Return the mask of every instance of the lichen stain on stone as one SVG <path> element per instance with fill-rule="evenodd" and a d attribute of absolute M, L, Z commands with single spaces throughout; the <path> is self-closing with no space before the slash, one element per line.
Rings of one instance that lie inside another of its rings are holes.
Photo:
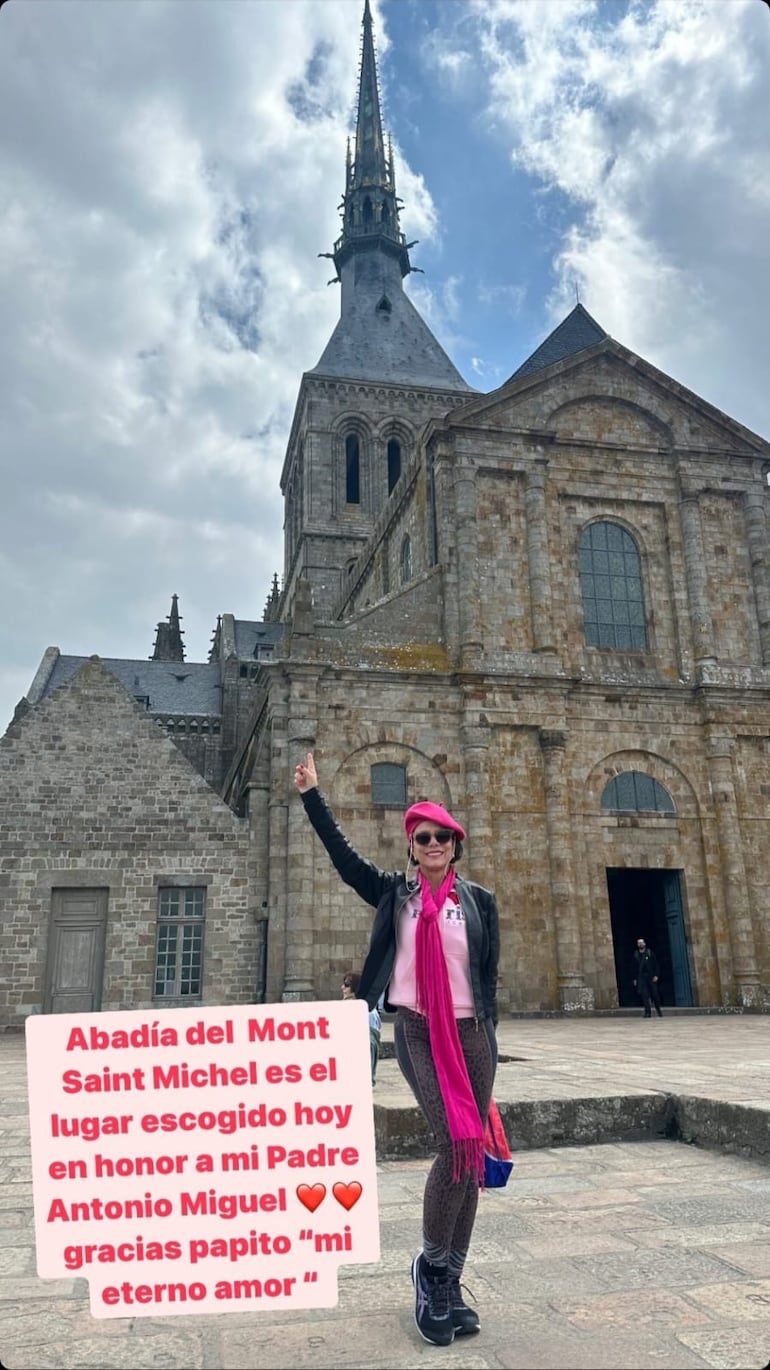
<path fill-rule="evenodd" d="M 407 643 L 378 649 L 378 655 L 381 661 L 398 670 L 416 670 L 449 671 L 449 662 L 445 646 L 441 644 Z"/>

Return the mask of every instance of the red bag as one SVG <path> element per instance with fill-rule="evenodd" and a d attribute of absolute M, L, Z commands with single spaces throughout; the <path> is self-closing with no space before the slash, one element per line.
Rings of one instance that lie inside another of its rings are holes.
<path fill-rule="evenodd" d="M 498 1106 L 493 1098 L 490 1102 L 484 1137 L 484 1188 L 497 1188 L 506 1186 L 514 1165 L 513 1159 L 508 1144 Z"/>

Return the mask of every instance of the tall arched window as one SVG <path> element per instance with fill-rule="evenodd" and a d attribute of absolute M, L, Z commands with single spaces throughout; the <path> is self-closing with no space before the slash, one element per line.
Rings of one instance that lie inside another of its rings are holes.
<path fill-rule="evenodd" d="M 601 807 L 602 811 L 675 813 L 676 809 L 672 798 L 666 788 L 651 776 L 637 771 L 626 771 L 613 778 L 606 786 L 602 794 Z"/>
<path fill-rule="evenodd" d="M 412 561 L 412 552 L 411 539 L 407 533 L 403 539 L 400 552 L 400 578 L 401 584 L 405 584 L 411 580 L 413 572 Z"/>
<path fill-rule="evenodd" d="M 360 453 L 358 436 L 354 434 L 348 434 L 345 440 L 346 470 L 346 504 L 360 504 Z"/>
<path fill-rule="evenodd" d="M 390 494 L 394 488 L 401 474 L 401 447 L 399 442 L 395 439 L 390 439 L 387 446 L 388 493 Z"/>
<path fill-rule="evenodd" d="M 626 530 L 615 523 L 602 521 L 590 524 L 581 534 L 579 548 L 579 565 L 586 643 L 590 646 L 620 649 L 646 650 L 648 646 L 639 551 L 634 540 Z"/>

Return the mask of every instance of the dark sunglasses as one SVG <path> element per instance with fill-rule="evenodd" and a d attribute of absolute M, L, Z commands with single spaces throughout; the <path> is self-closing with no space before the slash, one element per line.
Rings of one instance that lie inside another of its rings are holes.
<path fill-rule="evenodd" d="M 443 828 L 438 830 L 433 834 L 422 832 L 415 834 L 413 840 L 420 846 L 426 847 L 434 840 L 440 844 L 444 845 L 450 842 L 455 834 L 449 829 Z"/>

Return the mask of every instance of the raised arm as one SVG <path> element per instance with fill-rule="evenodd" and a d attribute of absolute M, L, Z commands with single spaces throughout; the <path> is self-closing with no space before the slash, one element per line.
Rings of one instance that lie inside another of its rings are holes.
<path fill-rule="evenodd" d="M 370 861 L 364 858 L 351 846 L 319 791 L 317 773 L 312 753 L 308 753 L 305 763 L 298 763 L 295 772 L 295 785 L 301 796 L 308 818 L 326 849 L 335 868 L 345 883 L 351 886 L 365 902 L 376 908 L 385 891 L 395 880 L 395 875 L 381 870 Z"/>

